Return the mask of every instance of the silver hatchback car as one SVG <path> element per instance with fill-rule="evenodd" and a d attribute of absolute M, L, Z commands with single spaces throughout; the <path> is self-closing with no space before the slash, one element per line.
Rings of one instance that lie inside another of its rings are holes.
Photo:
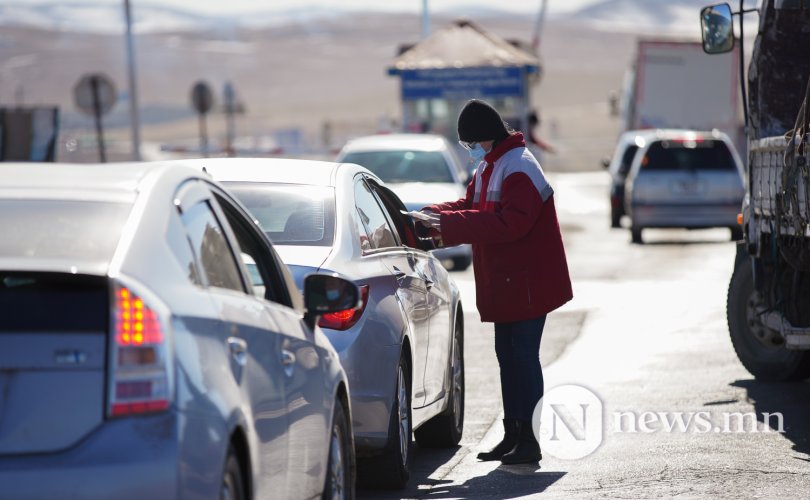
<path fill-rule="evenodd" d="M 674 130 L 659 130 L 652 136 L 642 138 L 643 145 L 635 156 L 625 186 L 625 198 L 626 212 L 630 216 L 632 241 L 636 243 L 642 243 L 642 229 L 647 228 L 695 228 L 728 227 L 734 240 L 740 239 L 742 235 L 737 219 L 745 192 L 742 163 L 732 142 L 727 135 L 717 131 L 705 132 Z"/>
<path fill-rule="evenodd" d="M 352 496 L 354 455 L 347 379 L 332 345 L 315 324 L 318 315 L 356 306 L 360 291 L 348 281 L 330 275 L 312 275 L 305 279 L 303 305 L 291 277 L 261 230 L 239 202 L 197 170 L 162 164 L 83 165 L 0 164 L 0 399 L 0 498 L 169 499 L 313 498 L 326 490 L 329 499 Z"/>

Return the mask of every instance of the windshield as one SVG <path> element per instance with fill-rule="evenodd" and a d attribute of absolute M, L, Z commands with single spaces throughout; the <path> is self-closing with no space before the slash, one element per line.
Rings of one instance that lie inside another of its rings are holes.
<path fill-rule="evenodd" d="M 374 151 L 372 152 L 352 152 L 347 154 L 342 161 L 348 163 L 356 163 L 370 170 L 387 183 L 427 182 L 438 183 L 450 183 L 454 182 L 448 165 L 442 153 L 437 151 Z"/>
<path fill-rule="evenodd" d="M 258 221 L 273 243 L 280 245 L 331 246 L 333 242 L 335 221 L 334 212 L 334 190 L 328 187 L 304 185 L 261 183 L 225 183 L 232 192 L 247 208 Z"/>
<path fill-rule="evenodd" d="M 121 203 L 62 200 L 0 200 L 0 257 L 62 259 L 92 261 L 110 261 L 117 246 L 123 226 L 131 209 L 131 204 Z"/>
<path fill-rule="evenodd" d="M 725 143 L 719 140 L 664 140 L 652 143 L 650 147 L 642 161 L 642 170 L 646 171 L 655 170 L 709 170 L 732 171 L 737 169 L 732 155 Z"/>

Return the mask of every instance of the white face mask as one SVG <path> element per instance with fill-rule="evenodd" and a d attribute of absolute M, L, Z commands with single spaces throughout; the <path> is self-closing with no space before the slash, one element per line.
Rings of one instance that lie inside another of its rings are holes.
<path fill-rule="evenodd" d="M 474 147 L 468 150 L 469 154 L 473 161 L 478 162 L 483 161 L 485 156 L 489 151 L 484 150 L 480 143 L 476 143 Z"/>

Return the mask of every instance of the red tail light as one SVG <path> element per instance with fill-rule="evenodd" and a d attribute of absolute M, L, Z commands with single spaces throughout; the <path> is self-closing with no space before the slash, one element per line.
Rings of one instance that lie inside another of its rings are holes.
<path fill-rule="evenodd" d="M 157 312 L 128 287 L 116 284 L 114 288 L 113 313 L 114 341 L 112 348 L 109 416 L 120 416 L 150 413 L 166 410 L 169 406 L 169 374 L 164 332 Z"/>
<path fill-rule="evenodd" d="M 369 289 L 369 285 L 359 286 L 361 297 L 361 305 L 357 308 L 353 308 L 331 313 L 325 314 L 321 317 L 318 323 L 320 327 L 336 330 L 346 330 L 352 327 L 361 318 L 366 306 L 368 302 Z"/>

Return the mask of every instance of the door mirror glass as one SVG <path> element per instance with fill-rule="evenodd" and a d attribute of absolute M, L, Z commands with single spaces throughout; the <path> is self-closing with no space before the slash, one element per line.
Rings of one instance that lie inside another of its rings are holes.
<path fill-rule="evenodd" d="M 360 295 L 358 287 L 351 282 L 335 275 L 323 274 L 310 274 L 304 278 L 304 296 L 305 308 L 308 315 L 319 315 L 352 309 L 360 306 Z"/>
<path fill-rule="evenodd" d="M 716 54 L 729 52 L 734 48 L 734 37 L 732 19 L 732 12 L 730 6 L 726 3 L 705 7 L 701 12 L 701 21 L 703 45 L 703 50 L 709 54 Z"/>

